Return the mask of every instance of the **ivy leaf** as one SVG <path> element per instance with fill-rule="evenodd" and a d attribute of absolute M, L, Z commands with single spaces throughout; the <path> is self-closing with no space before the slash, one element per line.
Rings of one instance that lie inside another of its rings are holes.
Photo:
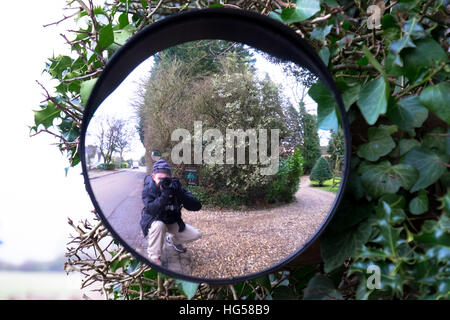
<path fill-rule="evenodd" d="M 373 125 L 377 120 L 380 114 L 385 114 L 387 107 L 387 99 L 389 91 L 389 85 L 382 76 L 381 78 L 374 79 L 365 84 L 360 93 L 357 103 L 362 113 L 368 124 Z"/>
<path fill-rule="evenodd" d="M 86 105 L 87 102 L 91 92 L 97 80 L 98 79 L 91 79 L 81 83 L 80 91 L 81 97 L 81 101 L 82 105 Z"/>
<path fill-rule="evenodd" d="M 421 189 L 427 188 L 429 186 L 439 179 L 446 170 L 444 164 L 448 162 L 448 155 L 439 155 L 432 151 L 426 148 L 422 147 L 417 147 L 412 149 L 406 154 L 405 159 L 405 163 L 412 166 L 416 168 L 419 173 L 418 179 L 414 185 L 409 192 L 415 192 Z"/>
<path fill-rule="evenodd" d="M 371 227 L 374 222 L 371 218 L 373 210 L 373 205 L 366 205 L 354 206 L 353 200 L 345 200 L 336 213 L 332 224 L 328 227 L 326 231 L 320 238 L 320 245 L 322 258 L 324 262 L 324 268 L 325 272 L 330 272 L 343 264 L 347 258 L 353 256 L 356 250 L 362 246 L 369 238 L 372 231 Z"/>
<path fill-rule="evenodd" d="M 319 26 L 314 29 L 311 33 L 311 38 L 322 41 L 324 41 L 326 37 L 330 32 L 332 28 L 332 25 L 328 25 L 326 26 Z"/>
<path fill-rule="evenodd" d="M 346 111 L 348 111 L 353 103 L 354 103 L 358 100 L 361 90 L 361 85 L 359 84 L 355 84 L 350 86 L 349 85 L 347 89 L 346 90 L 342 92 L 342 98 Z"/>
<path fill-rule="evenodd" d="M 330 51 L 329 51 L 328 47 L 324 46 L 326 47 L 321 48 L 321 49 L 318 53 L 318 54 L 326 66 L 328 66 L 329 62 L 330 55 Z"/>
<path fill-rule="evenodd" d="M 341 300 L 343 299 L 342 295 L 334 286 L 333 282 L 327 277 L 323 275 L 318 274 L 309 281 L 308 285 L 305 289 L 304 293 L 303 300 Z"/>
<path fill-rule="evenodd" d="M 276 18 L 276 14 L 271 15 L 271 17 L 281 21 L 286 24 L 289 24 L 303 21 L 309 18 L 319 11 L 320 11 L 320 0 L 296 0 L 296 8 L 286 8 L 281 11 L 281 15 Z"/>
<path fill-rule="evenodd" d="M 413 48 L 416 46 L 412 40 L 417 39 L 424 37 L 424 31 L 422 26 L 418 23 L 415 17 L 405 22 L 402 28 L 404 34 L 399 40 L 391 42 L 390 48 L 390 52 L 394 55 L 394 59 L 393 63 L 399 67 L 403 67 L 403 62 L 400 56 L 401 51 L 406 48 Z"/>
<path fill-rule="evenodd" d="M 53 102 L 48 102 L 48 103 L 44 109 L 38 111 L 34 111 L 34 119 L 36 127 L 37 128 L 41 123 L 46 129 L 49 127 L 53 125 L 53 120 L 56 118 L 60 117 L 60 114 L 61 110 L 57 108 Z"/>
<path fill-rule="evenodd" d="M 390 162 L 386 160 L 378 164 L 365 166 L 361 178 L 362 183 L 366 190 L 372 197 L 377 198 L 388 193 L 395 193 L 402 187 L 408 191 L 415 183 L 418 177 L 418 172 L 414 167 L 408 164 L 398 164 L 393 166 Z"/>
<path fill-rule="evenodd" d="M 113 29 L 111 24 L 107 24 L 107 25 L 103 27 L 99 30 L 98 43 L 98 45 L 102 48 L 100 49 L 105 49 L 109 47 L 114 41 L 114 36 Z"/>
<path fill-rule="evenodd" d="M 302 20 L 299 21 L 301 21 L 305 20 L 311 17 L 316 13 L 320 11 L 320 0 L 297 0 L 296 3 L 296 9 L 298 13 Z"/>
<path fill-rule="evenodd" d="M 389 130 L 385 127 L 382 126 L 378 127 L 370 127 L 368 130 L 368 136 L 369 142 L 361 145 L 358 149 L 357 155 L 370 161 L 377 161 L 381 157 L 388 154 L 390 152 L 395 148 L 395 143 L 391 136 Z"/>
<path fill-rule="evenodd" d="M 181 284 L 181 288 L 188 298 L 188 299 L 192 299 L 192 298 L 195 294 L 198 288 L 199 284 L 182 280 L 177 280 L 178 283 Z"/>
<path fill-rule="evenodd" d="M 328 89 L 323 83 L 319 81 L 312 85 L 308 91 L 308 95 L 318 104 L 317 117 L 318 115 L 318 128 L 325 130 L 332 130 L 337 133 L 338 127 L 338 122 L 336 110 L 336 103 L 331 93 Z"/>
<path fill-rule="evenodd" d="M 420 96 L 420 102 L 427 108 L 448 124 L 450 124 L 450 110 L 449 106 L 450 96 L 450 83 L 446 82 L 441 82 L 439 84 L 425 88 L 422 92 Z"/>
<path fill-rule="evenodd" d="M 297 298 L 292 288 L 287 286 L 277 286 L 273 291 L 272 298 L 275 300 L 296 300 Z"/>
<path fill-rule="evenodd" d="M 396 104 L 390 105 L 386 115 L 393 123 L 397 125 L 402 129 L 406 131 L 412 130 L 415 128 L 421 127 L 423 123 L 428 117 L 428 110 L 420 103 L 419 97 L 415 96 L 400 99 Z"/>
<path fill-rule="evenodd" d="M 414 139 L 403 139 L 399 141 L 400 156 L 401 156 L 405 154 L 413 148 L 415 147 L 419 147 L 421 145 L 420 142 Z"/>
<path fill-rule="evenodd" d="M 409 210 L 412 214 L 419 215 L 424 213 L 428 211 L 428 199 L 426 191 L 422 189 L 423 190 L 420 190 L 417 197 L 413 198 L 409 204 Z"/>
<path fill-rule="evenodd" d="M 324 272 L 330 272 L 343 264 L 347 258 L 353 256 L 357 250 L 368 241 L 371 234 L 373 221 L 372 219 L 367 219 L 358 225 L 346 229 L 345 232 L 330 232 L 323 235 L 320 240 L 321 252 L 322 258 L 324 262 Z"/>
<path fill-rule="evenodd" d="M 434 67 L 447 60 L 447 55 L 438 42 L 430 38 L 426 38 L 415 41 L 416 48 L 409 48 L 404 50 L 401 55 L 404 62 L 404 74 L 409 80 L 411 84 L 421 79 L 422 74 L 430 72 Z"/>

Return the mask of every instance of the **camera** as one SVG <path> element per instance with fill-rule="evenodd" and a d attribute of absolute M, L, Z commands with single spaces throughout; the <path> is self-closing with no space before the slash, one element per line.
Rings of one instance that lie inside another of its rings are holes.
<path fill-rule="evenodd" d="M 162 189 L 169 190 L 171 194 L 174 194 L 180 189 L 181 185 L 178 178 L 174 177 L 170 178 L 171 177 L 165 177 L 160 180 L 160 185 Z"/>

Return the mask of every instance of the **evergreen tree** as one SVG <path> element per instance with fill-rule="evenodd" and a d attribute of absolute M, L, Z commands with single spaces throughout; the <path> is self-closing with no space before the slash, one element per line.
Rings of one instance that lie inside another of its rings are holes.
<path fill-rule="evenodd" d="M 318 181 L 319 185 L 323 185 L 324 181 L 332 178 L 333 176 L 328 162 L 325 158 L 321 157 L 316 161 L 316 162 L 311 172 L 310 179 L 312 181 Z"/>
<path fill-rule="evenodd" d="M 300 124 L 300 128 L 302 135 L 302 144 L 301 148 L 302 154 L 304 161 L 304 172 L 309 173 L 313 167 L 316 161 L 321 155 L 320 146 L 320 142 L 318 134 L 317 121 L 317 116 L 307 113 L 305 108 L 303 102 L 299 106 Z"/>
<path fill-rule="evenodd" d="M 344 160 L 345 144 L 344 136 L 342 130 L 339 130 L 338 133 L 332 133 L 327 150 L 327 152 L 330 156 L 329 160 L 330 166 L 336 175 L 340 171 Z"/>

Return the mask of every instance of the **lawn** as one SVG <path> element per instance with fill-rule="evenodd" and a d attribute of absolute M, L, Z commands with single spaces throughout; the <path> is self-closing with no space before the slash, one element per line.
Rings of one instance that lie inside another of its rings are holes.
<path fill-rule="evenodd" d="M 330 192 L 337 193 L 338 189 L 339 189 L 341 177 L 336 177 L 335 180 L 335 185 L 333 188 L 333 179 L 330 179 L 323 182 L 323 186 L 318 187 L 318 182 L 312 182 L 311 181 L 310 186 L 319 188 L 320 189 Z"/>

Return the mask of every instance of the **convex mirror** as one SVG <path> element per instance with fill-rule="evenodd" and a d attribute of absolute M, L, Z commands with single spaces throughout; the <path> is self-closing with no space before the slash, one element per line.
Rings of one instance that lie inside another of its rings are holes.
<path fill-rule="evenodd" d="M 166 274 L 189 281 L 215 283 L 229 283 L 257 277 L 274 271 L 296 258 L 321 234 L 333 215 L 342 195 L 348 172 L 350 138 L 345 110 L 335 85 L 324 64 L 312 48 L 289 28 L 274 20 L 257 14 L 233 9 L 215 8 L 179 14 L 154 23 L 134 36 L 112 57 L 96 84 L 88 101 L 83 121 L 81 145 L 83 170 L 87 190 L 100 217 L 115 238 L 141 261 Z"/>

